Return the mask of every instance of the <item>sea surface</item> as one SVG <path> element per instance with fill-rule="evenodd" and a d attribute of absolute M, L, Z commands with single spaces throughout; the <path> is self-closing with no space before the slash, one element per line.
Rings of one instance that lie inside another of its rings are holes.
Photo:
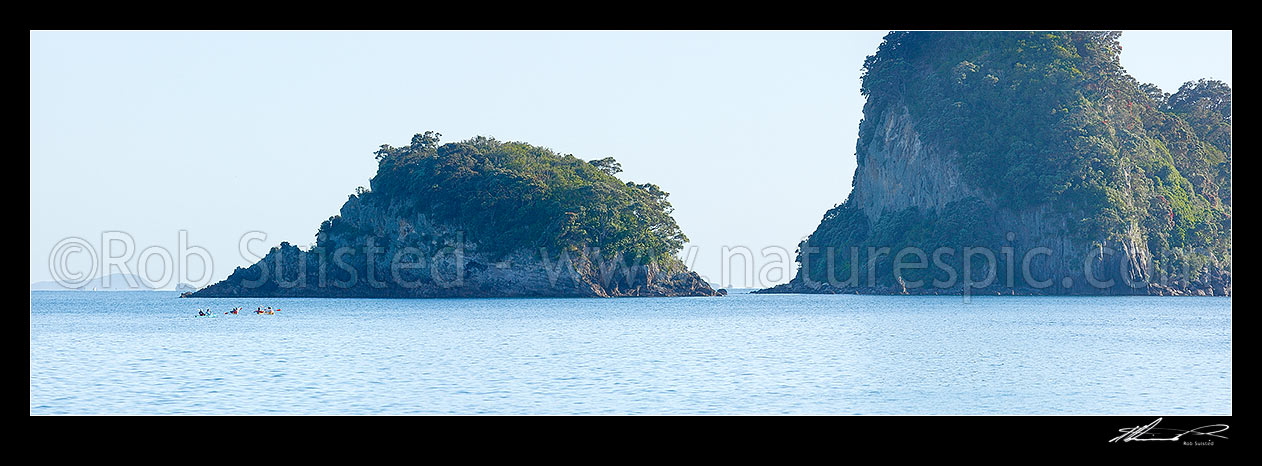
<path fill-rule="evenodd" d="M 33 291 L 30 295 L 30 414 L 812 414 L 915 415 L 938 414 L 1116 414 L 1139 415 L 1232 414 L 1232 298 L 1150 297 L 973 297 L 967 303 L 959 296 L 770 295 L 737 294 L 719 298 L 522 299 L 179 299 L 174 292 Z M 222 315 L 233 306 L 281 308 L 276 315 Z M 195 317 L 198 308 L 215 309 L 217 317 Z"/>

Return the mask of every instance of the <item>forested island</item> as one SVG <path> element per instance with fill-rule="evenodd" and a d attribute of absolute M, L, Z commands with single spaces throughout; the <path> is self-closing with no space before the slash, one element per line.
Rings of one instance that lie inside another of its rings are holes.
<path fill-rule="evenodd" d="M 248 268 L 237 268 L 227 279 L 186 296 L 207 297 L 283 296 L 288 297 L 608 297 L 631 296 L 713 296 L 722 295 L 675 257 L 687 239 L 671 215 L 668 193 L 655 184 L 619 181 L 620 164 L 611 157 L 589 161 L 522 142 L 502 142 L 485 136 L 441 145 L 438 132 L 424 132 L 402 147 L 382 146 L 375 153 L 379 168 L 368 189 L 358 188 L 336 214 L 319 226 L 314 247 L 305 250 L 284 242 Z"/>
<path fill-rule="evenodd" d="M 1231 88 L 1214 79 L 1188 82 L 1171 94 L 1129 76 L 1119 62 L 1121 47 L 1118 32 L 892 32 L 864 63 L 861 92 L 867 99 L 858 131 L 857 165 L 849 198 L 825 213 L 817 229 L 798 246 L 799 271 L 792 281 L 762 293 L 1055 294 L 1231 295 Z"/>

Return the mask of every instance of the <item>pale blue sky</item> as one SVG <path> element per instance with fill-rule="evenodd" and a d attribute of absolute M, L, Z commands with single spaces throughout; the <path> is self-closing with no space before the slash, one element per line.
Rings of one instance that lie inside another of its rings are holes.
<path fill-rule="evenodd" d="M 448 143 L 478 135 L 529 142 L 588 159 L 612 156 L 622 162 L 624 180 L 657 183 L 671 193 L 676 219 L 696 247 L 692 267 L 712 281 L 721 281 L 721 247 L 745 246 L 756 254 L 773 245 L 789 251 L 817 225 L 824 212 L 847 197 L 855 164 L 854 148 L 863 100 L 858 91 L 861 61 L 875 51 L 885 31 L 510 31 L 240 32 L 76 32 L 32 31 L 31 36 L 31 281 L 50 280 L 49 255 L 57 241 L 75 235 L 100 248 L 103 230 L 127 231 L 140 249 L 157 245 L 175 253 L 180 230 L 187 231 L 189 242 L 211 252 L 214 281 L 251 262 L 237 250 L 241 236 L 250 231 L 267 232 L 266 241 L 252 245 L 257 254 L 282 241 L 309 245 L 320 222 L 336 213 L 348 195 L 376 172 L 372 152 L 381 144 L 404 145 L 414 133 L 435 129 Z M 1231 83 L 1231 32 L 1137 31 L 1123 33 L 1123 64 L 1137 78 L 1172 92 L 1183 82 L 1209 76 Z M 784 274 L 768 273 L 760 287 L 789 280 Z M 747 285 L 737 273 L 731 285 Z"/>

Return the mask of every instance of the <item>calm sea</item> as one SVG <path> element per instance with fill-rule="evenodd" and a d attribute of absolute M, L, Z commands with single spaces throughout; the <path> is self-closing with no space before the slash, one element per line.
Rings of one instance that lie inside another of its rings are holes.
<path fill-rule="evenodd" d="M 1231 298 L 1067 297 L 975 297 L 965 304 L 961 297 L 737 294 L 722 298 L 521 299 L 407 300 L 383 299 L 177 299 L 175 292 L 30 292 L 30 414 L 1008 414 L 1232 414 Z M 277 315 L 222 315 L 233 306 L 281 308 Z M 195 317 L 197 308 L 214 308 L 217 318 Z"/>

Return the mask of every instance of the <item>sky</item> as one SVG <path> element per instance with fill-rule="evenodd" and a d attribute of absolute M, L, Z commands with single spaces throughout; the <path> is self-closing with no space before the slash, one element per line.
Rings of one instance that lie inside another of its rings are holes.
<path fill-rule="evenodd" d="M 876 51 L 884 31 L 30 31 L 30 98 L 31 282 L 78 274 L 137 273 L 168 289 L 181 280 L 202 287 L 252 263 L 281 241 L 309 246 L 320 223 L 336 213 L 357 186 L 367 186 L 377 167 L 372 153 L 380 144 L 405 145 L 413 134 L 433 130 L 449 143 L 479 135 L 543 146 L 587 160 L 612 156 L 621 163 L 623 181 L 653 182 L 669 192 L 676 220 L 690 241 L 679 255 L 706 279 L 727 287 L 764 287 L 791 280 L 795 246 L 817 226 L 825 211 L 847 198 L 855 165 L 854 149 L 864 101 L 858 90 L 862 59 Z M 1208 77 L 1231 83 L 1231 31 L 1130 31 L 1122 33 L 1122 64 L 1135 78 L 1174 93 L 1182 82 Z"/>

